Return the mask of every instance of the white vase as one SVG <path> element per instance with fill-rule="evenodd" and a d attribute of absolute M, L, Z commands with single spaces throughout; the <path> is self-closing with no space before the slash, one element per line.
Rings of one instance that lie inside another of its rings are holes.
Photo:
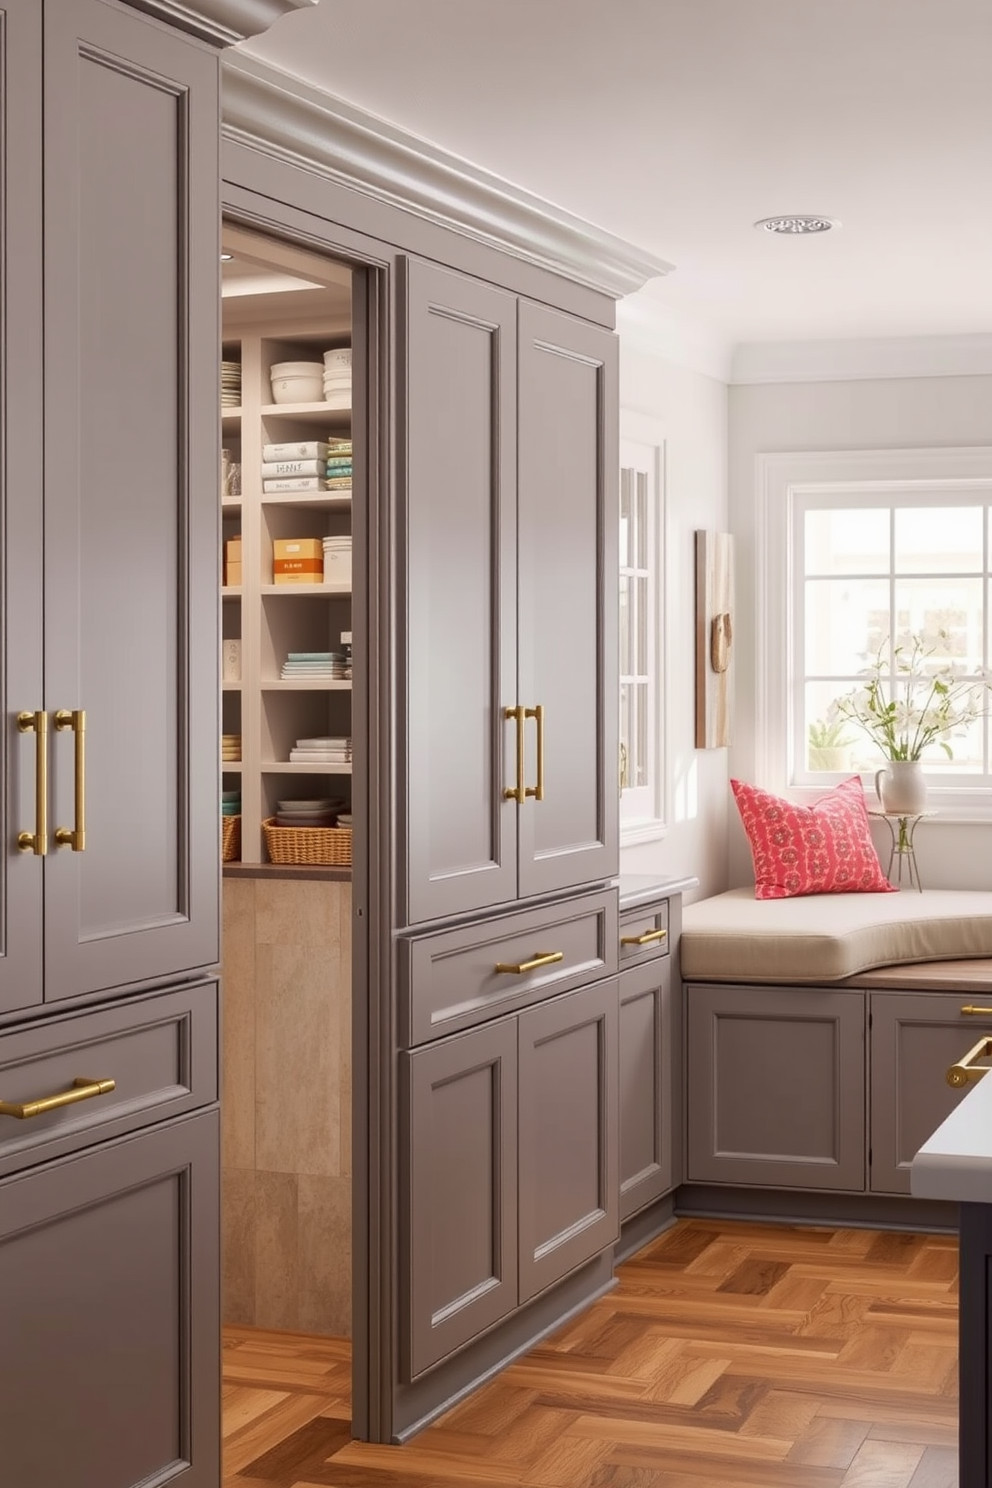
<path fill-rule="evenodd" d="M 893 760 L 875 774 L 875 789 L 884 811 L 908 816 L 920 813 L 926 809 L 927 789 L 920 760 L 906 761 Z"/>

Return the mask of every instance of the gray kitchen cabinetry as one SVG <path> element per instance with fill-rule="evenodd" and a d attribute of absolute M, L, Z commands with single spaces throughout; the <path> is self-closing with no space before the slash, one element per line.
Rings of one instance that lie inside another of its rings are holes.
<path fill-rule="evenodd" d="M 401 1130 L 407 1133 L 401 1168 L 404 1370 L 411 1381 L 615 1242 L 618 1233 L 617 1096 L 617 981 L 609 978 L 581 991 L 555 996 L 540 1005 L 401 1055 Z"/>
<path fill-rule="evenodd" d="M 0 1182 L 0 1318 L 5 1354 L 0 1414 L 4 1482 L 16 1488 L 137 1488 L 141 1484 L 179 1480 L 190 1488 L 217 1488 L 219 1477 L 218 1229 L 219 1119 L 214 1111 L 165 1123 L 60 1161 L 43 1164 Z"/>
<path fill-rule="evenodd" d="M 6 850 L 0 884 L 0 1314 L 6 1358 L 0 1415 L 3 1480 L 22 1488 L 119 1488 L 180 1478 L 192 1488 L 219 1484 L 217 993 L 218 913 L 216 518 L 219 61 L 197 3 L 161 8 L 176 28 L 113 0 L 0 0 L 2 147 L 0 218 L 3 586 L 3 828 Z"/>
<path fill-rule="evenodd" d="M 870 992 L 870 1145 L 869 1190 L 875 1193 L 910 1194 L 910 1165 L 914 1156 L 960 1101 L 967 1089 L 955 1089 L 947 1084 L 946 1072 L 983 1033 L 989 1033 L 992 1020 L 975 1018 L 960 1012 L 970 999 L 964 993 Z"/>
<path fill-rule="evenodd" d="M 463 276 L 414 260 L 404 260 L 401 281 L 402 478 L 401 540 L 405 547 L 401 638 L 406 678 L 400 741 L 405 797 L 405 881 L 398 887 L 411 925 L 607 880 L 618 871 L 618 808 L 616 788 L 617 348 L 614 333 Z"/>
<path fill-rule="evenodd" d="M 862 1191 L 865 1185 L 865 993 L 856 990 L 693 984 L 687 988 L 687 1181 L 825 1190 Z"/>

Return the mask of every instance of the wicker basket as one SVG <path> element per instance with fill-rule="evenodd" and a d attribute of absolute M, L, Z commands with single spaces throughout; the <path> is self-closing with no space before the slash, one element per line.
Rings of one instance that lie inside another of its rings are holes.
<path fill-rule="evenodd" d="M 352 862 L 352 829 L 339 827 L 279 827 L 271 817 L 262 823 L 269 858 L 274 863 L 331 866 L 350 866 Z"/>
<path fill-rule="evenodd" d="M 240 860 L 241 838 L 241 818 L 238 814 L 233 816 L 222 816 L 222 862 L 236 861 Z"/>

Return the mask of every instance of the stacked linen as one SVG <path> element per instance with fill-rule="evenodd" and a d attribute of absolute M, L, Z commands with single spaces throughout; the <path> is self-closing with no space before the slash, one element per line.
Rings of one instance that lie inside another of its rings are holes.
<path fill-rule="evenodd" d="M 242 739 L 241 734 L 222 734 L 221 747 L 222 761 L 229 762 L 240 762 L 242 754 Z"/>
<path fill-rule="evenodd" d="M 297 443 L 267 444 L 262 447 L 262 462 L 263 492 L 268 495 L 283 492 L 319 491 L 325 489 L 326 465 L 330 452 L 330 446 L 324 441 L 305 441 Z"/>
<path fill-rule="evenodd" d="M 350 738 L 326 737 L 296 740 L 296 748 L 290 750 L 290 763 L 300 763 L 312 765 L 336 764 L 350 767 L 352 760 L 352 742 Z"/>
<path fill-rule="evenodd" d="M 325 464 L 326 484 L 328 489 L 351 489 L 353 473 L 353 445 L 350 439 L 329 438 L 327 446 L 328 451 Z"/>
<path fill-rule="evenodd" d="M 327 350 L 324 354 L 323 388 L 325 401 L 330 407 L 338 409 L 350 409 L 352 390 L 352 352 L 350 347 Z"/>
<path fill-rule="evenodd" d="M 306 680 L 310 679 L 343 680 L 346 675 L 345 658 L 342 652 L 323 652 L 289 653 L 281 671 L 281 680 Z"/>

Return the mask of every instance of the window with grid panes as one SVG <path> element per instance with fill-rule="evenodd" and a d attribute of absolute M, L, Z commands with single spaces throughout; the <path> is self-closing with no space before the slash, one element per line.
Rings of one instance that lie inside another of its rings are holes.
<path fill-rule="evenodd" d="M 621 833 L 626 837 L 661 826 L 663 816 L 660 708 L 660 668 L 662 655 L 659 606 L 662 521 L 662 445 L 624 437 L 621 442 L 619 614 L 620 678 L 620 757 L 618 763 L 621 799 Z"/>

